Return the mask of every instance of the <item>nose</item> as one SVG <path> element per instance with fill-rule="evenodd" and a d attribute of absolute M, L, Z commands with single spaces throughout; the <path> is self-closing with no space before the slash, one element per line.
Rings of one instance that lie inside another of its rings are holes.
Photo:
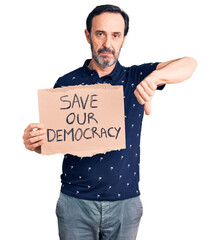
<path fill-rule="evenodd" d="M 104 44 L 104 47 L 109 48 L 111 48 L 111 37 L 110 36 L 106 36 Z"/>

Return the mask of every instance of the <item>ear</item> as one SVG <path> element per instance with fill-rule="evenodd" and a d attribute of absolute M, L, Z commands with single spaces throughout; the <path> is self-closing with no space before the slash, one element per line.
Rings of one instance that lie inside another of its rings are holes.
<path fill-rule="evenodd" d="M 124 36 L 123 42 L 121 47 L 123 47 L 126 39 L 127 38 L 127 34 L 126 36 Z"/>
<path fill-rule="evenodd" d="M 85 30 L 85 35 L 88 43 L 90 44 L 90 34 L 86 28 Z"/>

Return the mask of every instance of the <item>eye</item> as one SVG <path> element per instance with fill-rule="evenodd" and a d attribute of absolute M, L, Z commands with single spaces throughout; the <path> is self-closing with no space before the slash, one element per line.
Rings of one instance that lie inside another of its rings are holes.
<path fill-rule="evenodd" d="M 119 34 L 114 34 L 113 37 L 115 38 L 119 38 Z"/>
<path fill-rule="evenodd" d="M 100 37 L 104 36 L 103 32 L 97 32 L 97 36 Z"/>

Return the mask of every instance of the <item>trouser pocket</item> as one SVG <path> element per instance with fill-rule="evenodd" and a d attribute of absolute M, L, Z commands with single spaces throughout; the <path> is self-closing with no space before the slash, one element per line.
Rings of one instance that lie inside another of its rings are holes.
<path fill-rule="evenodd" d="M 64 212 L 64 205 L 65 207 L 64 202 L 62 194 L 63 195 L 61 192 L 57 202 L 56 207 L 56 215 L 58 218 L 62 216 Z"/>

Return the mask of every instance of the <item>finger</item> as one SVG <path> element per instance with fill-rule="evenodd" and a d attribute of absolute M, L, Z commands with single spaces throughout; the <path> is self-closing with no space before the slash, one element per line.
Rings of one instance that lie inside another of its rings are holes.
<path fill-rule="evenodd" d="M 144 105 L 145 104 L 145 100 L 142 98 L 137 90 L 138 89 L 135 89 L 134 94 L 136 97 L 138 101 L 141 105 Z"/>
<path fill-rule="evenodd" d="M 140 83 L 136 88 L 137 91 L 140 98 L 143 99 L 144 102 L 148 101 L 150 97 L 148 93 L 150 93 L 151 95 L 149 88 L 147 90 L 147 86 L 143 87 L 143 82 L 142 84 Z"/>
<path fill-rule="evenodd" d="M 28 133 L 30 137 L 40 136 L 41 135 L 45 135 L 46 131 L 45 129 L 40 129 L 42 130 L 38 130 L 32 131 Z"/>
<path fill-rule="evenodd" d="M 151 98 L 150 100 L 146 102 L 144 106 L 144 110 L 146 115 L 150 115 L 151 111 Z"/>
<path fill-rule="evenodd" d="M 32 123 L 28 125 L 28 126 L 25 130 L 25 132 L 29 132 L 34 130 L 32 129 L 36 129 L 34 128 L 39 129 L 43 129 L 44 127 L 44 125 L 40 123 Z"/>
<path fill-rule="evenodd" d="M 44 135 L 46 134 L 46 130 L 44 129 L 40 129 L 42 130 L 36 130 L 29 132 L 30 131 L 25 132 L 23 136 L 23 140 L 25 141 L 31 138 Z"/>
<path fill-rule="evenodd" d="M 40 140 L 42 141 L 39 141 L 33 144 L 29 145 L 25 145 L 26 148 L 31 151 L 35 151 L 38 147 L 42 146 L 45 142 L 45 140 Z"/>
<path fill-rule="evenodd" d="M 46 134 L 46 131 L 44 130 L 35 130 L 37 131 L 28 132 L 23 135 L 23 140 L 25 145 L 31 144 L 45 138 Z"/>
<path fill-rule="evenodd" d="M 35 143 L 45 139 L 45 135 L 41 135 L 39 136 L 33 137 L 26 140 L 25 143 L 29 145 L 35 144 Z"/>
<path fill-rule="evenodd" d="M 157 88 L 157 85 L 152 81 L 150 81 L 149 77 L 147 81 L 142 80 L 144 81 L 142 82 L 146 82 L 148 86 L 151 90 L 155 92 Z"/>
<path fill-rule="evenodd" d="M 141 85 L 146 93 L 147 93 L 149 97 L 152 97 L 154 95 L 155 91 L 156 90 L 152 89 L 153 85 L 150 83 L 147 82 L 149 81 L 143 81 L 138 85 Z"/>
<path fill-rule="evenodd" d="M 44 132 L 45 131 L 44 126 L 43 124 L 39 123 L 32 123 L 28 125 L 28 126 L 24 131 L 23 139 L 24 139 L 35 136 L 42 133 L 43 130 Z M 36 130 L 33 129 L 40 129 L 41 131 L 41 132 L 39 132 Z"/>

